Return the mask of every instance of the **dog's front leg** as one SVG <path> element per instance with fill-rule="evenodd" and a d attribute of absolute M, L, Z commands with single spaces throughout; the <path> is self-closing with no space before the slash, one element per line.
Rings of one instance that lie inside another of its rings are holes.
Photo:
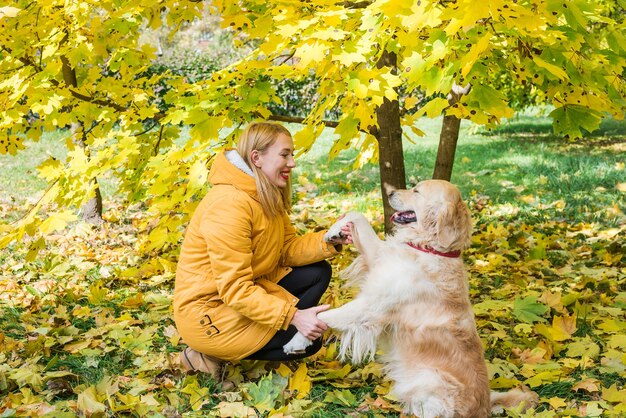
<path fill-rule="evenodd" d="M 378 337 L 382 330 L 375 319 L 371 314 L 373 312 L 363 299 L 356 299 L 338 308 L 318 313 L 318 318 L 325 322 L 329 326 L 341 332 L 340 358 L 343 360 L 350 354 L 352 363 L 357 364 L 374 357 L 376 350 L 376 342 Z"/>
<path fill-rule="evenodd" d="M 357 250 L 365 259 L 366 264 L 370 264 L 375 258 L 378 253 L 379 253 L 382 242 L 367 219 L 362 215 L 358 217 L 355 217 L 352 221 L 352 237 L 354 245 Z"/>

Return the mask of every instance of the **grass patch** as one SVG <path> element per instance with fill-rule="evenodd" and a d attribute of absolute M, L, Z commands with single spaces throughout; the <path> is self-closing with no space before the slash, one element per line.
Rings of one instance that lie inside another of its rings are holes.
<path fill-rule="evenodd" d="M 557 218 L 572 222 L 601 222 L 613 226 L 622 221 L 626 206 L 625 193 L 618 190 L 617 185 L 624 182 L 626 175 L 624 153 L 615 153 L 614 144 L 626 144 L 626 137 L 612 137 L 610 143 L 597 142 L 592 138 L 572 143 L 551 137 L 539 138 L 526 131 L 524 135 L 512 135 L 507 123 L 498 131 L 485 134 L 476 131 L 476 127 L 463 122 L 456 154 L 452 182 L 457 184 L 466 198 L 473 195 L 482 195 L 494 205 L 513 208 L 515 217 L 520 216 L 531 222 Z M 359 171 L 350 170 L 356 158 L 356 151 L 343 151 L 336 159 L 329 161 L 326 153 L 332 142 L 332 136 L 327 132 L 309 153 L 298 160 L 297 173 L 317 183 L 321 195 L 349 195 L 355 209 L 378 207 L 382 211 L 380 200 L 379 171 L 377 165 L 368 164 Z M 413 142 L 404 141 L 405 164 L 408 186 L 432 177 L 441 121 L 424 119 L 417 126 L 427 134 L 421 138 L 412 137 Z M 546 119 L 525 117 L 526 122 L 542 126 L 546 124 Z M 616 131 L 626 135 L 626 129 L 608 129 L 604 132 Z M 608 126 L 614 126 L 614 122 L 607 122 Z"/>

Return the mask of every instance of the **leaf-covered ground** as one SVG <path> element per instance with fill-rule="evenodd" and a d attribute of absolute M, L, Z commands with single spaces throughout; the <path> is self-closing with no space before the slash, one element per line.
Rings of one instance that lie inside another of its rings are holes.
<path fill-rule="evenodd" d="M 110 222 L 99 229 L 79 223 L 63 234 L 49 236 L 39 256 L 32 253 L 23 258 L 5 250 L 0 260 L 0 416 L 166 416 L 303 416 L 326 417 L 361 416 L 399 416 L 399 409 L 377 363 L 355 366 L 339 363 L 335 356 L 337 343 L 331 333 L 322 351 L 306 361 L 283 364 L 246 361 L 226 367 L 221 384 L 199 374 L 184 374 L 176 363 L 176 355 L 184 346 L 172 322 L 171 301 L 175 261 L 157 257 L 141 259 L 134 255 L 133 246 L 141 213 L 112 208 L 106 212 Z M 524 383 L 541 395 L 540 407 L 522 416 L 626 416 L 626 317 L 626 271 L 623 260 L 626 249 L 626 226 L 603 228 L 596 224 L 569 224 L 562 221 L 546 221 L 531 225 L 514 219 L 483 197 L 475 196 L 469 202 L 477 222 L 474 243 L 464 256 L 470 270 L 472 296 L 479 331 L 484 343 L 493 389 L 504 389 Z M 316 196 L 314 184 L 299 188 L 302 200 L 293 217 L 301 231 L 325 225 L 342 209 L 340 203 Z M 341 304 L 351 296 L 336 280 L 327 294 L 329 303 Z M 344 267 L 354 255 L 349 251 L 333 261 L 336 271 Z M 3 216 L 12 209 L 4 204 Z M 376 219 L 376 211 L 367 214 Z"/>
<path fill-rule="evenodd" d="M 173 325 L 171 305 L 176 259 L 167 252 L 140 257 L 135 248 L 151 227 L 140 207 L 125 209 L 115 200 L 105 201 L 107 223 L 100 228 L 78 223 L 39 242 L 15 243 L 0 252 L 0 417 L 21 416 L 71 417 L 75 416 L 224 417 L 246 416 L 341 417 L 349 416 L 396 417 L 401 413 L 377 362 L 354 366 L 336 360 L 337 338 L 329 333 L 323 350 L 308 360 L 284 364 L 246 361 L 226 366 L 221 383 L 200 374 L 184 374 L 175 360 L 184 346 Z M 473 246 L 464 253 L 479 333 L 484 344 L 493 389 L 502 390 L 524 383 L 540 395 L 541 405 L 526 414 L 508 410 L 510 417 L 565 417 L 626 416 L 626 175 L 623 139 L 567 147 L 534 136 L 474 138 L 465 130 L 454 171 L 475 219 Z M 382 222 L 376 172 L 371 166 L 343 175 L 335 169 L 351 164 L 348 157 L 327 168 L 323 151 L 299 165 L 294 222 L 301 232 L 329 226 L 338 215 L 353 209 L 361 210 L 380 229 Z M 14 178 L 22 169 L 24 182 L 5 190 L 0 181 L 0 219 L 17 219 L 25 212 L 22 199 L 33 189 L 26 155 L 18 168 L 0 158 L 0 178 Z M 409 181 L 429 176 L 439 128 L 435 123 L 429 144 L 418 142 L 406 150 Z M 340 306 L 352 296 L 336 279 L 326 295 L 327 302 Z M 350 248 L 332 261 L 335 274 L 350 262 L 355 253 Z"/>

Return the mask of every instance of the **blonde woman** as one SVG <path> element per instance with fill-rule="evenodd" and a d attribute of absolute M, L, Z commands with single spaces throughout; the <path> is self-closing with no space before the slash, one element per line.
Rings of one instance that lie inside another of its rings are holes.
<path fill-rule="evenodd" d="M 279 124 L 262 122 L 250 124 L 239 138 L 237 148 L 217 155 L 208 177 L 212 187 L 196 209 L 186 232 L 177 268 L 174 298 L 174 317 L 178 331 L 188 346 L 180 355 L 181 364 L 187 369 L 207 372 L 216 376 L 222 361 L 234 361 L 242 359 L 289 360 L 313 355 L 321 346 L 321 337 L 328 326 L 317 318 L 317 313 L 328 309 L 328 305 L 316 306 L 330 281 L 332 267 L 324 260 L 337 254 L 340 244 L 352 243 L 349 227 L 344 230 L 345 237 L 336 242 L 324 242 L 324 230 L 298 236 L 288 217 L 291 203 L 291 172 L 295 165 L 293 140 L 288 130 Z M 303 353 L 286 355 L 282 348 L 297 331 L 315 342 Z"/>

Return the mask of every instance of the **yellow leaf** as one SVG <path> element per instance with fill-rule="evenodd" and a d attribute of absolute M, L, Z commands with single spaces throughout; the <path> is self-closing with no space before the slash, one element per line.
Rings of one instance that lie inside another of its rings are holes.
<path fill-rule="evenodd" d="M 62 164 L 52 156 L 38 166 L 37 169 L 40 174 L 40 176 L 49 181 L 53 179 L 57 178 L 62 168 Z"/>
<path fill-rule="evenodd" d="M 318 63 L 323 61 L 329 47 L 327 44 L 319 42 L 312 42 L 314 43 L 304 44 L 298 47 L 294 54 L 295 57 L 299 59 L 296 65 L 296 68 L 305 68 L 309 66 L 311 62 Z"/>
<path fill-rule="evenodd" d="M 274 371 L 280 375 L 284 377 L 286 377 L 292 374 L 293 373 L 290 368 L 283 363 L 281 363 L 277 369 Z"/>
<path fill-rule="evenodd" d="M 65 351 L 67 351 L 71 353 L 77 353 L 86 348 L 91 344 L 91 341 L 87 340 L 83 341 L 80 341 L 68 344 L 67 344 L 63 347 Z"/>
<path fill-rule="evenodd" d="M 549 383 L 559 381 L 562 377 L 562 371 L 559 369 L 552 371 L 546 371 L 538 373 L 531 377 L 526 380 L 525 383 L 532 388 L 539 386 L 545 383 Z"/>
<path fill-rule="evenodd" d="M 562 296 L 560 291 L 553 293 L 546 289 L 538 300 L 553 309 L 560 312 L 563 311 L 564 307 L 561 298 Z"/>
<path fill-rule="evenodd" d="M 621 349 L 625 351 L 626 351 L 626 335 L 624 334 L 619 334 L 611 336 L 607 343 L 608 346 L 612 348 Z"/>
<path fill-rule="evenodd" d="M 579 409 L 579 416 L 592 417 L 599 417 L 604 416 L 604 409 L 600 406 L 598 402 L 593 401 L 581 406 Z"/>
<path fill-rule="evenodd" d="M 600 381 L 597 379 L 591 378 L 589 378 L 579 382 L 572 387 L 572 391 L 584 390 L 585 391 L 591 393 L 598 392 L 600 389 Z"/>
<path fill-rule="evenodd" d="M 29 246 L 29 250 L 25 258 L 26 260 L 30 262 L 34 261 L 39 253 L 39 251 L 45 248 L 46 247 L 45 242 L 45 240 L 41 237 L 35 241 Z"/>
<path fill-rule="evenodd" d="M 78 394 L 77 407 L 79 411 L 83 413 L 87 417 L 103 413 L 106 411 L 106 405 L 100 402 L 98 395 L 94 386 L 90 386 L 85 390 Z"/>
<path fill-rule="evenodd" d="M 540 347 L 536 347 L 531 350 L 528 348 L 522 351 L 516 348 L 512 349 L 513 353 L 517 355 L 520 359 L 522 363 L 527 364 L 534 364 L 546 362 L 544 358 L 546 355 L 547 351 Z"/>
<path fill-rule="evenodd" d="M 621 331 L 625 329 L 626 329 L 626 323 L 622 322 L 618 322 L 614 319 L 605 319 L 597 325 L 598 329 L 608 333 L 612 333 Z"/>
<path fill-rule="evenodd" d="M 543 68 L 547 70 L 561 80 L 567 80 L 568 78 L 567 74 L 562 68 L 547 62 L 537 56 L 532 59 L 538 66 Z"/>
<path fill-rule="evenodd" d="M 549 399 L 548 398 L 548 403 L 549 403 L 551 407 L 555 409 L 567 406 L 567 404 L 564 400 L 564 399 L 557 397 L 553 397 Z"/>
<path fill-rule="evenodd" d="M 491 389 L 507 389 L 518 386 L 520 382 L 517 378 L 510 378 L 502 376 L 498 377 L 490 380 L 489 385 Z"/>
<path fill-rule="evenodd" d="M 419 99 L 415 97 L 411 96 L 406 98 L 404 104 L 404 108 L 408 110 L 412 109 L 419 101 Z"/>
<path fill-rule="evenodd" d="M 353 64 L 366 61 L 366 57 L 362 53 L 358 52 L 350 52 L 343 50 L 341 53 L 333 55 L 331 59 L 338 61 L 347 67 Z"/>
<path fill-rule="evenodd" d="M 441 98 L 439 97 L 429 101 L 429 102 L 418 110 L 417 115 L 420 116 L 424 115 L 424 114 L 430 118 L 434 118 L 440 116 L 443 110 L 449 106 L 449 103 L 447 99 Z"/>
<path fill-rule="evenodd" d="M 479 39 L 477 43 L 473 45 L 468 54 L 464 57 L 463 62 L 464 63 L 461 72 L 464 77 L 466 77 L 482 53 L 486 51 L 489 47 L 490 43 L 491 35 L 488 30 L 486 35 Z"/>
<path fill-rule="evenodd" d="M 88 300 L 91 304 L 97 305 L 106 300 L 106 298 L 108 291 L 101 281 L 93 282 L 89 287 L 89 291 Z"/>
<path fill-rule="evenodd" d="M 556 341 L 563 341 L 569 339 L 576 330 L 576 314 L 571 316 L 556 316 L 553 318 L 553 322 L 551 330 L 551 334 L 555 342 Z"/>
<path fill-rule="evenodd" d="M 189 402 L 191 406 L 192 410 L 197 411 L 201 409 L 204 403 L 209 401 L 210 398 L 209 393 L 209 389 L 206 387 L 201 387 L 198 385 L 197 378 L 189 382 L 180 392 L 190 395 Z M 239 416 L 237 415 L 220 415 L 223 416 Z"/>
<path fill-rule="evenodd" d="M 208 173 L 204 159 L 199 159 L 193 164 L 189 170 L 189 176 L 188 174 L 189 182 L 189 186 L 193 189 L 197 189 L 201 188 L 205 184 L 206 184 Z"/>
<path fill-rule="evenodd" d="M 600 352 L 600 348 L 592 339 L 587 336 L 587 337 L 575 339 L 573 342 L 567 344 L 567 356 L 572 357 L 582 357 L 586 356 L 592 358 L 597 358 Z"/>
<path fill-rule="evenodd" d="M 76 220 L 77 216 L 70 210 L 66 210 L 66 211 L 55 213 L 42 222 L 40 226 L 40 230 L 44 235 L 49 234 L 53 232 L 62 230 L 66 227 L 68 223 Z"/>
<path fill-rule="evenodd" d="M 621 192 L 626 192 L 626 183 L 617 183 L 616 185 L 616 189 Z"/>
<path fill-rule="evenodd" d="M 289 380 L 288 389 L 292 391 L 297 391 L 296 399 L 302 399 L 306 397 L 310 391 L 312 386 L 311 381 L 307 374 L 308 370 L 305 363 L 301 363 L 295 373 L 291 376 Z"/>
<path fill-rule="evenodd" d="M 217 405 L 217 409 L 220 417 L 235 417 L 239 418 L 258 417 L 254 409 L 246 405 L 242 402 L 230 402 L 222 401 Z"/>
<path fill-rule="evenodd" d="M 622 402 L 626 397 L 626 390 L 619 390 L 615 382 L 611 387 L 602 389 L 602 399 L 606 400 L 610 402 Z"/>

